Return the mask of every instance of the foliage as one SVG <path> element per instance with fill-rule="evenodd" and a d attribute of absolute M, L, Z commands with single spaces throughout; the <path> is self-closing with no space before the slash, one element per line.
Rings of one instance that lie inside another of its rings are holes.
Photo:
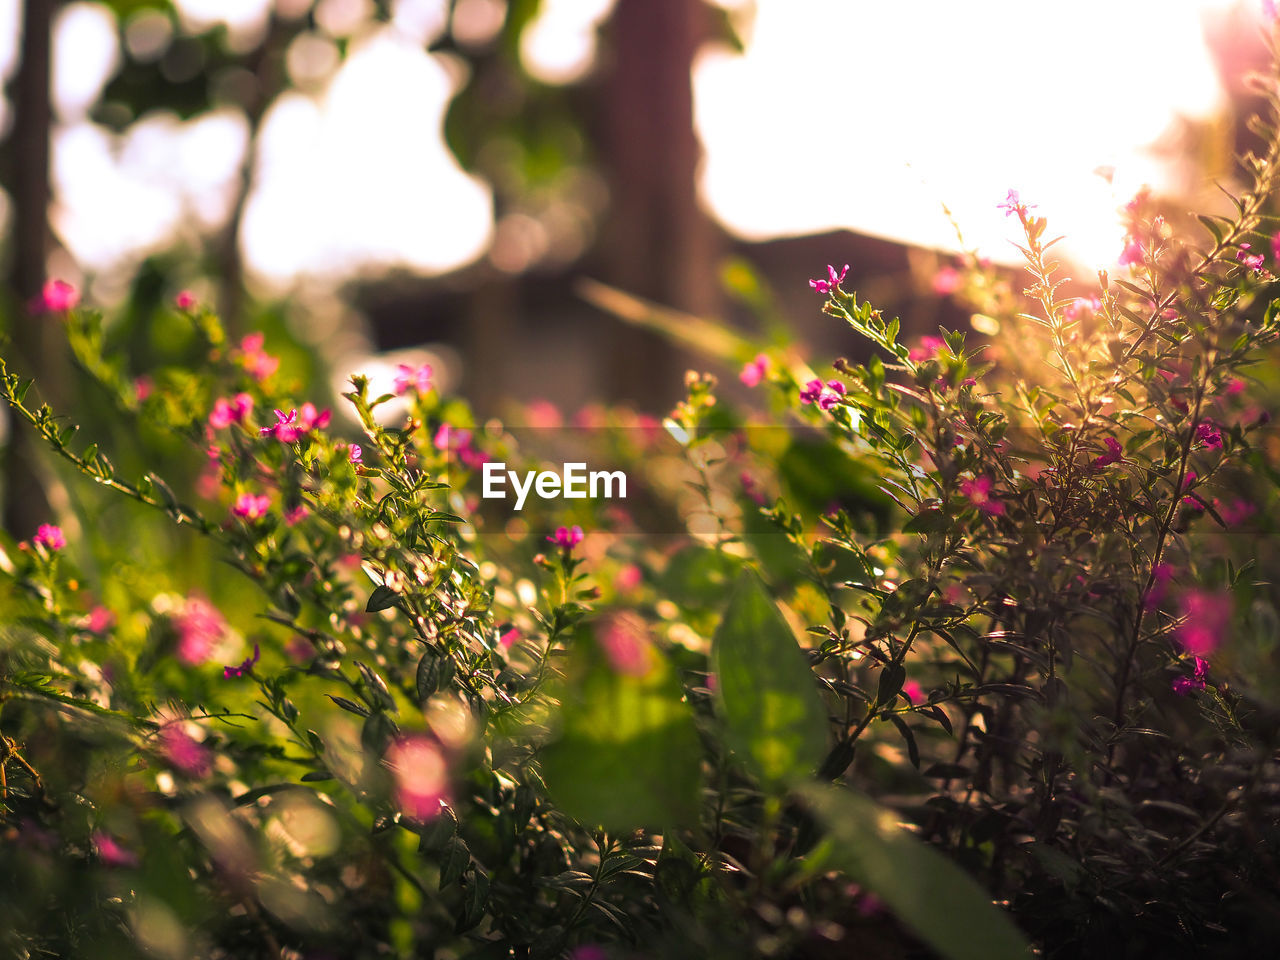
<path fill-rule="evenodd" d="M 1273 942 L 1277 924 L 1277 618 L 1258 537 L 1269 534 L 1275 456 L 1257 377 L 1280 332 L 1266 234 L 1280 140 L 1265 128 L 1267 148 L 1228 217 L 1202 217 L 1204 237 L 1143 195 L 1129 207 L 1125 278 L 1099 275 L 1097 288 L 1067 286 L 1041 218 L 1012 191 L 1004 206 L 1021 228 L 1027 291 L 978 304 L 1000 341 L 976 346 L 962 330 L 905 344 L 899 324 L 843 288 L 837 270 L 810 284 L 870 351 L 820 378 L 787 347 L 766 348 L 694 321 L 624 310 L 742 368 L 742 381 L 771 397 L 781 428 L 723 400 L 713 375 L 690 373 L 687 397 L 660 426 L 626 410 L 596 411 L 584 432 L 644 487 L 647 506 L 682 536 L 650 537 L 606 503 L 532 504 L 515 522 L 468 495 L 488 458 L 537 467 L 536 446 L 433 389 L 430 370 L 405 368 L 386 394 L 352 375 L 347 421 L 309 403 L 258 333 L 232 341 L 212 313 L 186 295 L 166 319 L 187 346 L 136 381 L 89 309 L 65 310 L 65 332 L 80 369 L 114 400 L 113 422 L 159 431 L 190 444 L 194 482 L 125 470 L 0 364 L 0 390 L 17 419 L 40 436 L 79 508 L 0 553 L 0 938 L 14 956 L 815 957 L 857 952 L 958 957 L 1079 956 L 1221 956 Z M 223 571 L 147 567 L 146 514 L 177 528 L 182 553 L 218 555 Z M 106 495 L 131 504 L 124 522 L 105 511 Z"/>

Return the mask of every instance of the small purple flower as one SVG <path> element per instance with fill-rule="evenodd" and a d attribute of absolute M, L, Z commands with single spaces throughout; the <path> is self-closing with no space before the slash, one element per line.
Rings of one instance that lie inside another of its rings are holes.
<path fill-rule="evenodd" d="M 33 544 L 43 547 L 50 551 L 57 551 L 63 549 L 66 545 L 66 538 L 60 527 L 49 524 L 41 524 L 32 540 Z"/>
<path fill-rule="evenodd" d="M 1123 456 L 1123 448 L 1117 439 L 1113 437 L 1107 437 L 1102 441 L 1107 448 L 1107 452 L 1095 458 L 1092 462 L 1093 469 L 1100 469 L 1120 461 Z"/>
<path fill-rule="evenodd" d="M 997 205 L 997 208 L 1005 210 L 1006 217 L 1017 214 L 1020 219 L 1025 219 L 1029 210 L 1034 205 L 1028 205 L 1021 202 L 1019 192 L 1010 188 L 1007 194 L 1005 201 Z"/>
<path fill-rule="evenodd" d="M 359 466 L 363 464 L 362 455 L 362 449 L 360 445 L 356 444 L 350 444 L 348 448 L 348 458 L 350 463 L 354 466 Z"/>
<path fill-rule="evenodd" d="M 1265 263 L 1265 258 L 1263 254 L 1249 254 L 1248 252 L 1251 248 L 1251 244 L 1247 243 L 1241 243 L 1235 258 L 1240 262 L 1248 269 L 1252 271 L 1258 272 L 1262 270 Z"/>
<path fill-rule="evenodd" d="M 1213 421 L 1206 419 L 1197 426 L 1196 435 L 1197 440 L 1206 447 L 1218 449 L 1222 447 L 1222 438 L 1221 431 Z"/>
<path fill-rule="evenodd" d="M 223 679 L 241 678 L 251 673 L 253 666 L 260 660 L 260 651 L 259 644 L 255 642 L 252 655 L 248 657 L 237 666 L 224 666 Z"/>
<path fill-rule="evenodd" d="M 297 410 L 292 410 L 287 415 L 282 411 L 276 408 L 275 413 L 278 422 L 267 427 L 261 428 L 260 435 L 264 437 L 269 436 L 274 436 L 283 443 L 291 443 L 297 440 L 301 435 L 303 431 L 297 424 L 298 414 Z"/>
<path fill-rule="evenodd" d="M 799 398 L 803 404 L 815 403 L 825 411 L 836 405 L 846 392 L 844 385 L 840 381 L 834 380 L 828 381 L 824 384 L 820 379 L 815 378 L 809 381 L 799 393 Z"/>
<path fill-rule="evenodd" d="M 427 393 L 431 387 L 432 367 L 425 363 L 417 367 L 404 364 L 398 364 L 398 372 L 394 380 L 394 390 L 397 395 L 402 395 L 412 389 L 421 394 Z"/>
<path fill-rule="evenodd" d="M 828 279 L 809 279 L 809 285 L 817 292 L 823 294 L 829 294 L 837 289 L 848 273 L 849 265 L 845 264 L 838 275 L 833 265 L 828 265 Z"/>
<path fill-rule="evenodd" d="M 584 533 L 580 526 L 575 525 L 571 527 L 559 527 L 553 535 L 546 537 L 547 541 L 557 545 L 566 551 L 570 551 L 584 539 Z"/>

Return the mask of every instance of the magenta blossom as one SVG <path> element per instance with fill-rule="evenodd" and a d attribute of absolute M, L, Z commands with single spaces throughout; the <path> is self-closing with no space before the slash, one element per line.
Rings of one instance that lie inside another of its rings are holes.
<path fill-rule="evenodd" d="M 1222 447 L 1222 437 L 1220 429 L 1213 421 L 1206 419 L 1197 426 L 1196 433 L 1197 440 L 1206 447 L 1217 449 Z"/>
<path fill-rule="evenodd" d="M 1193 659 L 1193 668 L 1194 672 L 1192 677 L 1181 676 L 1174 679 L 1171 684 L 1173 692 L 1180 696 L 1185 696 L 1192 692 L 1206 689 L 1206 680 L 1210 666 L 1209 661 L 1196 655 Z"/>
<path fill-rule="evenodd" d="M 498 640 L 499 646 L 504 650 L 508 650 L 520 640 L 521 636 L 520 630 L 513 626 L 500 634 Z"/>
<path fill-rule="evenodd" d="M 291 443 L 295 441 L 301 436 L 303 431 L 298 426 L 298 410 L 293 410 L 287 415 L 277 408 L 274 412 L 277 419 L 276 423 L 260 429 L 260 436 L 274 436 L 283 443 Z"/>
<path fill-rule="evenodd" d="M 749 387 L 754 387 L 760 384 L 765 378 L 768 373 L 770 362 L 766 354 L 759 354 L 751 361 L 745 364 L 739 375 L 741 382 Z"/>
<path fill-rule="evenodd" d="M 819 379 L 815 378 L 807 383 L 800 391 L 799 398 L 803 404 L 815 403 L 824 411 L 828 410 L 835 406 L 846 392 L 844 384 L 837 380 L 831 380 L 824 383 Z"/>
<path fill-rule="evenodd" d="M 1025 220 L 1029 211 L 1035 205 L 1028 205 L 1021 202 L 1019 192 L 1010 188 L 1007 193 L 1006 199 L 1001 203 L 997 205 L 997 209 L 1004 210 L 1007 217 L 1017 214 L 1021 220 Z"/>
<path fill-rule="evenodd" d="M 255 642 L 252 655 L 248 657 L 236 666 L 224 666 L 224 670 L 223 675 L 224 679 L 241 678 L 251 673 L 253 666 L 260 660 L 260 649 L 259 644 Z"/>
<path fill-rule="evenodd" d="M 260 331 L 244 336 L 241 342 L 239 360 L 249 374 L 259 381 L 263 380 L 270 376 L 279 368 L 279 358 L 269 354 L 264 351 L 265 336 Z"/>
<path fill-rule="evenodd" d="M 307 433 L 315 429 L 323 429 L 331 422 L 331 410 L 327 409 L 320 411 L 310 402 L 305 402 L 298 412 L 297 423 L 299 430 L 303 433 Z"/>
<path fill-rule="evenodd" d="M 138 865 L 139 861 L 135 853 L 126 849 L 107 833 L 102 831 L 95 831 L 92 836 L 92 841 L 95 852 L 100 860 L 109 866 L 122 867 L 133 867 Z"/>
<path fill-rule="evenodd" d="M 360 466 L 363 462 L 363 455 L 361 446 L 357 444 L 350 444 L 347 448 L 349 462 L 354 466 Z"/>
<path fill-rule="evenodd" d="M 1106 437 L 1102 441 L 1107 448 L 1107 452 L 1095 458 L 1092 462 L 1093 469 L 1100 469 L 1120 461 L 1123 456 L 1123 447 L 1115 437 Z"/>
<path fill-rule="evenodd" d="M 300 504 L 295 507 L 285 511 L 284 516 L 285 523 L 289 526 L 294 526 L 301 522 L 309 513 L 308 507 L 304 504 Z"/>
<path fill-rule="evenodd" d="M 412 389 L 421 394 L 427 393 L 431 388 L 432 367 L 425 363 L 417 367 L 404 364 L 398 364 L 398 372 L 394 380 L 394 390 L 397 395 L 402 395 Z"/>
<path fill-rule="evenodd" d="M 241 392 L 229 400 L 224 398 L 216 399 L 208 420 L 210 426 L 214 429 L 223 429 L 234 423 L 244 423 L 253 409 L 254 401 L 251 395 Z"/>
<path fill-rule="evenodd" d="M 1230 594 L 1193 589 L 1181 597 L 1181 609 L 1184 619 L 1176 634 L 1179 642 L 1187 654 L 1197 657 L 1208 657 L 1218 648 L 1230 627 L 1233 606 Z"/>
<path fill-rule="evenodd" d="M 178 659 L 188 666 L 197 666 L 207 661 L 212 654 L 214 646 L 225 635 L 226 624 L 218 610 L 199 596 L 187 597 L 183 610 L 172 618 L 178 634 L 178 639 L 175 652 Z"/>
<path fill-rule="evenodd" d="M 256 495 L 246 492 L 238 496 L 232 509 L 233 515 L 249 520 L 259 519 L 266 515 L 270 507 L 270 498 L 265 495 Z"/>
<path fill-rule="evenodd" d="M 33 544 L 44 548 L 50 551 L 57 551 L 63 549 L 66 545 L 66 538 L 60 527 L 49 524 L 41 524 L 38 528 L 36 533 L 32 539 Z"/>
<path fill-rule="evenodd" d="M 940 269 L 934 276 L 932 280 L 933 291 L 941 296 L 950 295 L 960 288 L 963 278 L 959 271 L 950 265 Z"/>
<path fill-rule="evenodd" d="M 1251 254 L 1247 252 L 1251 249 L 1251 244 L 1247 243 L 1241 243 L 1236 255 L 1236 259 L 1249 270 L 1258 272 L 1263 269 L 1265 262 L 1265 258 L 1263 254 Z"/>
<path fill-rule="evenodd" d="M 197 304 L 197 299 L 195 295 L 192 291 L 184 289 L 177 294 L 175 298 L 175 304 L 179 309 L 186 310 L 192 309 Z"/>
<path fill-rule="evenodd" d="M 1124 247 L 1118 258 L 1118 264 L 1121 266 L 1128 266 L 1142 263 L 1144 256 L 1142 245 L 1138 240 L 1132 237 L 1126 237 Z"/>
<path fill-rule="evenodd" d="M 167 763 L 178 771 L 195 778 L 204 778 L 212 771 L 212 758 L 208 747 L 195 739 L 178 724 L 166 726 L 160 733 L 159 738 L 162 753 Z"/>
<path fill-rule="evenodd" d="M 1005 506 L 1003 502 L 991 496 L 993 482 L 990 477 L 983 475 L 971 480 L 963 481 L 960 485 L 961 492 L 970 502 L 982 512 L 994 516 L 1002 515 L 1005 511 Z"/>
<path fill-rule="evenodd" d="M 598 642 L 610 665 L 616 673 L 633 676 L 646 676 L 654 666 L 652 644 L 647 626 L 640 616 L 629 611 L 622 611 L 607 616 L 597 634 Z"/>
<path fill-rule="evenodd" d="M 32 304 L 33 312 L 64 312 L 73 308 L 79 303 L 80 295 L 76 287 L 71 284 L 59 279 L 49 279 L 43 286 L 40 293 Z"/>
<path fill-rule="evenodd" d="M 89 612 L 86 622 L 86 627 L 90 632 L 101 635 L 107 632 L 115 624 L 115 615 L 111 610 L 101 605 L 96 605 Z"/>
<path fill-rule="evenodd" d="M 566 551 L 570 551 L 584 539 L 584 534 L 581 526 L 575 525 L 571 527 L 560 526 L 556 531 L 554 535 L 548 536 L 546 540 L 560 547 Z"/>
<path fill-rule="evenodd" d="M 918 681 L 912 680 L 908 680 L 902 685 L 901 692 L 911 704 L 921 703 L 927 699 L 925 692 L 922 686 Z"/>
<path fill-rule="evenodd" d="M 440 813 L 440 802 L 449 799 L 448 769 L 445 758 L 436 742 L 425 735 L 413 735 L 402 738 L 393 744 L 387 752 L 385 761 L 394 776 L 396 800 L 404 814 L 414 819 L 425 820 Z"/>
<path fill-rule="evenodd" d="M 1169 585 L 1176 571 L 1172 565 L 1167 563 L 1159 563 L 1152 570 L 1151 584 L 1144 601 L 1144 607 L 1149 610 L 1158 606 L 1164 599 L 1167 593 Z"/>
<path fill-rule="evenodd" d="M 935 336 L 925 336 L 921 338 L 920 346 L 909 350 L 908 359 L 914 362 L 921 362 L 934 359 L 945 345 L 944 341 L 940 338 Z"/>
<path fill-rule="evenodd" d="M 828 294 L 838 289 L 848 273 L 849 265 L 845 264 L 838 275 L 833 265 L 828 265 L 828 279 L 810 279 L 809 284 L 817 293 Z"/>

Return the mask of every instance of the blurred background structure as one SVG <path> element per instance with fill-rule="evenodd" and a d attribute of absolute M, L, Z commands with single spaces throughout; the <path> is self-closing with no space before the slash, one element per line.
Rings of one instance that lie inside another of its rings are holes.
<path fill-rule="evenodd" d="M 575 281 L 589 276 L 661 304 L 746 325 L 785 317 L 802 340 L 839 353 L 847 341 L 816 312 L 806 281 L 830 261 L 851 263 L 855 286 L 917 335 L 966 318 L 934 278 L 963 246 L 998 262 L 1013 258 L 1012 232 L 997 205 L 1012 187 L 1047 215 L 1082 277 L 1113 266 L 1123 244 L 1117 209 L 1143 185 L 1188 198 L 1231 176 L 1250 102 L 1244 76 L 1264 58 L 1253 0 L 1090 0 L 1048 7 L 1016 0 L 898 5 L 841 0 L 0 0 L 3 267 L 6 349 L 52 402 L 73 386 L 49 322 L 27 312 L 46 277 L 66 278 L 111 314 L 140 371 L 173 346 L 172 296 L 186 288 L 219 310 L 233 331 L 256 329 L 303 344 L 336 390 L 353 370 L 390 375 L 400 350 L 431 357 L 441 388 L 461 390 L 484 415 L 539 397 L 570 411 L 599 397 L 660 411 L 679 393 L 684 359 L 650 334 L 621 325 L 580 298 Z M 17 433 L 4 432 L 6 529 L 23 536 L 39 521 L 51 493 Z"/>

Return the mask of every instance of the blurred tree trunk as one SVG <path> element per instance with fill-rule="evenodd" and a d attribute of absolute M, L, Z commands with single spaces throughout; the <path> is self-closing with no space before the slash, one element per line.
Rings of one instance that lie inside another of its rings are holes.
<path fill-rule="evenodd" d="M 37 377 L 40 397 L 53 403 L 59 398 L 58 359 L 62 356 L 58 327 L 42 317 L 32 317 L 27 305 L 40 294 L 44 282 L 49 244 L 51 93 L 51 26 L 58 0 L 24 0 L 19 66 L 9 91 L 15 119 L 7 146 L 7 184 L 13 204 L 11 242 L 13 254 L 8 279 L 9 294 L 13 299 L 10 358 L 16 373 Z M 5 450 L 4 527 L 16 537 L 28 537 L 49 514 L 48 501 L 37 468 L 36 439 L 31 430 L 11 420 L 11 434 Z"/>
<path fill-rule="evenodd" d="M 696 201 L 700 146 L 695 132 L 691 73 L 695 54 L 708 34 L 709 18 L 701 0 L 619 0 L 607 30 L 609 38 L 601 122 L 601 154 L 611 198 L 608 220 L 602 235 L 604 280 L 626 291 L 693 314 L 715 314 L 719 303 L 716 263 L 721 238 L 717 229 Z M 678 351 L 654 333 L 616 325 L 611 341 L 608 383 L 616 399 L 677 396 L 682 389 Z"/>

